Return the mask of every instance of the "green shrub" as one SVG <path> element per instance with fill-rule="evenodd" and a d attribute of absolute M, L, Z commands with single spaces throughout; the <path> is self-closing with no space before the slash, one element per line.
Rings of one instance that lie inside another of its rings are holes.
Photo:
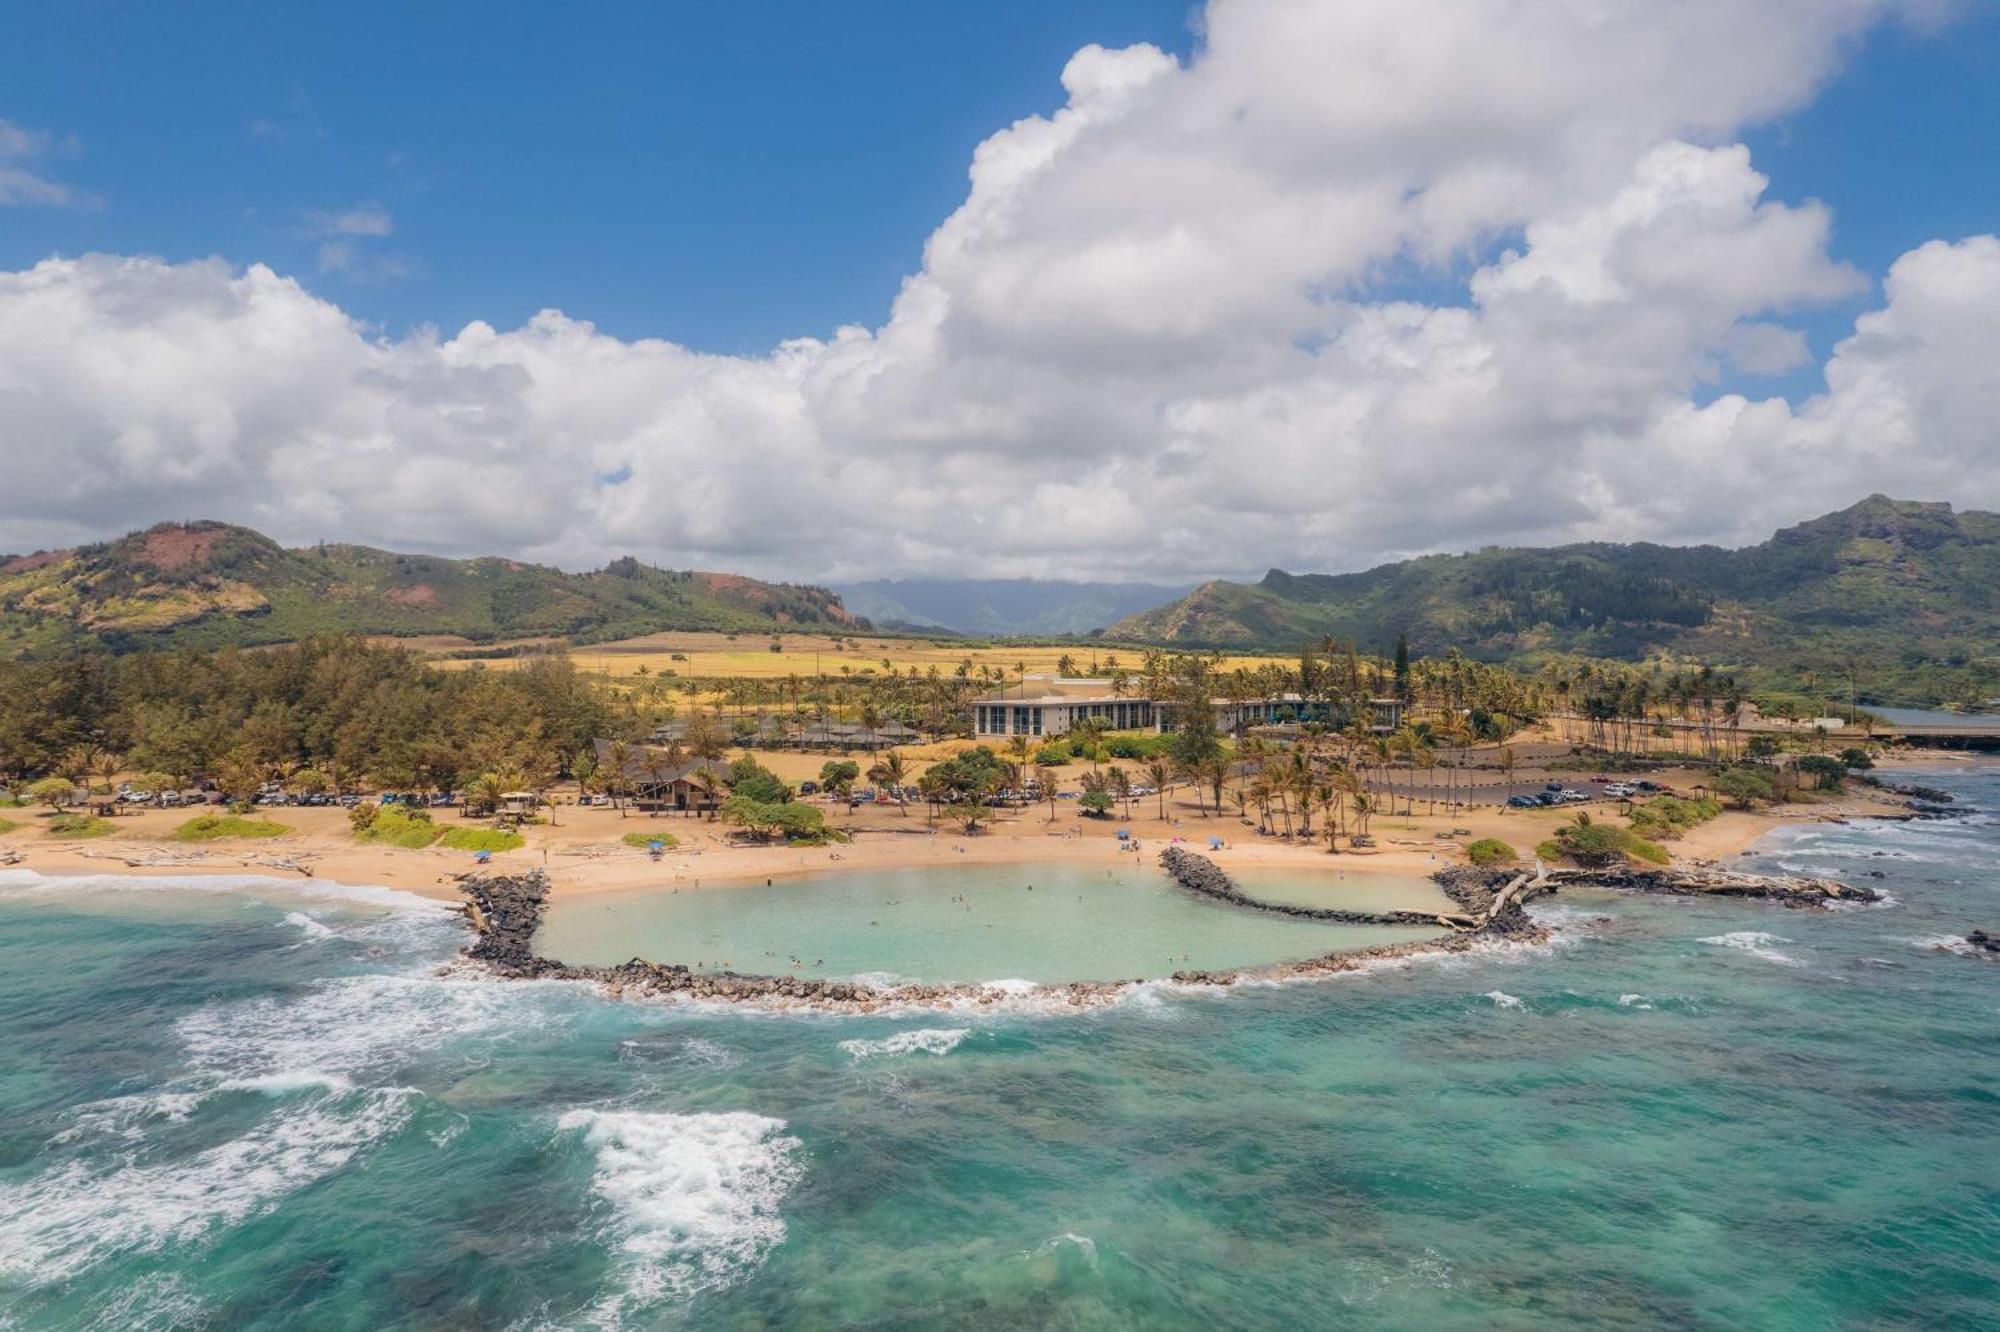
<path fill-rule="evenodd" d="M 27 788 L 27 795 L 34 800 L 58 809 L 75 802 L 81 794 L 75 784 L 62 777 L 48 777 L 34 783 Z"/>
<path fill-rule="evenodd" d="M 174 833 L 175 840 L 183 842 L 197 842 L 229 838 L 270 838 L 280 836 L 292 830 L 288 827 L 272 821 L 246 818 L 230 815 L 202 815 L 186 821 Z"/>
<path fill-rule="evenodd" d="M 791 841 L 824 840 L 826 832 L 823 813 L 815 807 L 794 802 L 761 802 L 737 793 L 724 801 L 720 809 L 722 819 L 749 832 L 765 836 L 781 834 Z"/>
<path fill-rule="evenodd" d="M 1537 847 L 1544 859 L 1566 859 L 1587 867 L 1607 866 L 1622 860 L 1640 860 L 1656 864 L 1668 864 L 1671 858 L 1663 848 L 1639 836 L 1630 829 L 1593 821 L 1586 815 L 1579 815 L 1576 822 L 1558 828 L 1554 837 Z"/>
<path fill-rule="evenodd" d="M 1068 745 L 1059 743 L 1050 743 L 1042 746 L 1034 752 L 1033 763 L 1041 766 L 1058 767 L 1068 764 L 1072 757 Z"/>
<path fill-rule="evenodd" d="M 0 817 L 0 835 L 4 835 L 14 830 L 19 825 Z"/>
<path fill-rule="evenodd" d="M 670 849 L 678 845 L 678 839 L 670 833 L 656 833 L 630 832 L 623 835 L 621 840 L 625 845 L 639 849 L 648 849 L 652 843 L 657 842 Z"/>
<path fill-rule="evenodd" d="M 95 816 L 80 814 L 63 814 L 51 819 L 46 826 L 49 836 L 80 839 L 103 836 L 114 831 L 114 825 L 110 820 Z"/>
<path fill-rule="evenodd" d="M 365 843 L 389 845 L 410 849 L 419 849 L 430 845 L 439 838 L 441 830 L 433 824 L 427 811 L 392 805 L 377 809 L 373 816 L 355 829 L 357 839 Z M 357 806 L 350 816 L 359 814 L 363 806 Z"/>
<path fill-rule="evenodd" d="M 1465 849 L 1468 858 L 1473 865 L 1481 867 L 1517 862 L 1520 856 L 1510 844 L 1495 838 L 1482 838 L 1467 845 Z"/>
<path fill-rule="evenodd" d="M 777 804 L 789 801 L 792 795 L 791 788 L 773 773 L 746 755 L 730 765 L 726 775 L 726 781 L 732 793 L 760 804 Z"/>
<path fill-rule="evenodd" d="M 1772 776 L 1757 768 L 1739 767 L 1721 771 L 1712 778 L 1710 786 L 1716 793 L 1743 808 L 1750 808 L 1760 801 L 1768 802 L 1775 798 L 1775 786 Z"/>
<path fill-rule="evenodd" d="M 525 839 L 517 833 L 503 830 L 466 827 L 461 826 L 447 829 L 439 840 L 439 845 L 451 850 L 498 852 L 514 850 L 525 845 Z"/>
<path fill-rule="evenodd" d="M 1721 803 L 1713 797 L 1690 799 L 1668 795 L 1663 795 L 1636 806 L 1630 811 L 1630 827 L 1644 837 L 1660 840 L 1675 840 L 1684 834 L 1686 830 L 1721 814 Z"/>

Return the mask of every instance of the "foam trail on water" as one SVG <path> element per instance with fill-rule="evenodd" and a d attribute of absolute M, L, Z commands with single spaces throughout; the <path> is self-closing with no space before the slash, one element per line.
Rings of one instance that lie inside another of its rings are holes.
<path fill-rule="evenodd" d="M 684 1300 L 700 1292 L 729 1285 L 758 1265 L 787 1234 L 779 1204 L 804 1172 L 796 1158 L 800 1141 L 784 1134 L 784 1121 L 744 1112 L 686 1114 L 580 1109 L 563 1113 L 557 1128 L 580 1135 L 597 1160 L 591 1188 L 614 1212 L 609 1235 L 623 1261 L 624 1289 L 591 1312 L 592 1321 L 608 1326 L 624 1326 L 633 1311 L 665 1299 Z"/>
<path fill-rule="evenodd" d="M 1494 990 L 1485 993 L 1484 997 L 1492 1001 L 1496 1008 L 1505 1009 L 1522 1009 L 1524 1005 L 1522 1000 L 1518 997 L 1499 990 Z"/>
<path fill-rule="evenodd" d="M 918 1052 L 941 1056 L 956 1048 L 970 1034 L 969 1029 L 919 1029 L 899 1033 L 877 1040 L 854 1039 L 840 1042 L 838 1046 L 856 1060 Z"/>
<path fill-rule="evenodd" d="M 334 1098 L 269 1118 L 245 1134 L 181 1161 L 146 1165 L 117 1162 L 99 1166 L 76 1161 L 0 1188 L 0 1278 L 42 1284 L 61 1280 L 112 1254 L 198 1242 L 345 1166 L 363 1147 L 408 1122 L 416 1094 L 401 1088 Z"/>
<path fill-rule="evenodd" d="M 1698 942 L 1738 950 L 1767 961 L 1790 966 L 1804 965 L 1799 960 L 1774 949 L 1771 945 L 1791 942 L 1786 939 L 1761 931 L 1737 931 L 1721 935 L 1701 938 Z"/>

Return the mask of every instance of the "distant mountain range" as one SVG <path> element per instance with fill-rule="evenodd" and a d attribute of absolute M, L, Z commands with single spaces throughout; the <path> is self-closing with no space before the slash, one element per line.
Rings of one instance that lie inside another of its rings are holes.
<path fill-rule="evenodd" d="M 1562 651 L 1633 660 L 1664 649 L 1713 662 L 1829 672 L 1853 653 L 1873 672 L 1905 675 L 1931 665 L 1989 676 L 2000 669 L 2000 515 L 1875 495 L 1847 509 L 1785 529 L 1764 543 L 1740 549 L 1597 543 L 1423 557 L 1346 575 L 1292 574 L 1273 569 L 1256 585 L 1217 581 L 1161 607 L 1124 617 L 1105 631 L 1108 638 L 1191 646 L 1292 648 L 1328 636 L 1382 652 L 1404 633 L 1419 654 L 1457 647 L 1469 655 L 1500 661 Z M 1916 687 L 1896 691 L 1915 696 L 1939 691 Z"/>
<path fill-rule="evenodd" d="M 622 558 L 595 572 L 576 574 L 500 558 L 458 560 L 340 544 L 289 550 L 255 531 L 216 522 L 159 525 L 109 543 L 0 559 L 0 655 L 186 646 L 210 648 L 290 641 L 318 633 L 453 634 L 480 641 L 548 635 L 595 642 L 670 629 L 763 631 L 786 625 L 839 630 L 865 627 L 829 589 L 763 582 L 734 574 L 665 571 Z"/>
<path fill-rule="evenodd" d="M 912 580 L 876 581 L 837 585 L 835 589 L 849 609 L 879 625 L 948 631 L 975 636 L 1068 636 L 1085 634 L 1191 591 L 1190 585 L 1128 584 L 1027 580 Z"/>

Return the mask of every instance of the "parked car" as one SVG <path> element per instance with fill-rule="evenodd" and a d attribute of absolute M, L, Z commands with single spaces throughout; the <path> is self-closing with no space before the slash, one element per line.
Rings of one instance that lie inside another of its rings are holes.
<path fill-rule="evenodd" d="M 798 789 L 800 794 L 809 796 L 819 793 L 819 784 L 815 781 L 807 780 L 801 782 Z"/>
<path fill-rule="evenodd" d="M 1510 797 L 1506 802 L 1508 806 L 1516 808 L 1533 808 L 1541 806 L 1542 800 L 1536 796 L 1523 794 Z"/>

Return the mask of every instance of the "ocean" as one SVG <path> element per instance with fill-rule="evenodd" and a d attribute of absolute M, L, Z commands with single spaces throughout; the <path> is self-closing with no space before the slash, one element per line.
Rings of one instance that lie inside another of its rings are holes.
<path fill-rule="evenodd" d="M 1532 908 L 1555 932 L 1552 943 L 1220 992 L 1151 985 L 1104 1009 L 1058 1010 L 1024 1000 L 994 1009 L 844 1016 L 612 1001 L 577 983 L 508 983 L 448 970 L 464 926 L 437 904 L 381 889 L 250 879 L 51 879 L 0 870 L 0 1328 L 1800 1328 L 1990 1328 L 2000 1303 L 2000 961 L 1968 955 L 1964 933 L 2000 925 L 2000 764 L 1922 775 L 1978 812 L 1947 820 L 1789 827 L 1744 863 L 1828 873 L 1887 889 L 1886 905 L 1812 913 L 1755 904 L 1571 893 Z"/>

